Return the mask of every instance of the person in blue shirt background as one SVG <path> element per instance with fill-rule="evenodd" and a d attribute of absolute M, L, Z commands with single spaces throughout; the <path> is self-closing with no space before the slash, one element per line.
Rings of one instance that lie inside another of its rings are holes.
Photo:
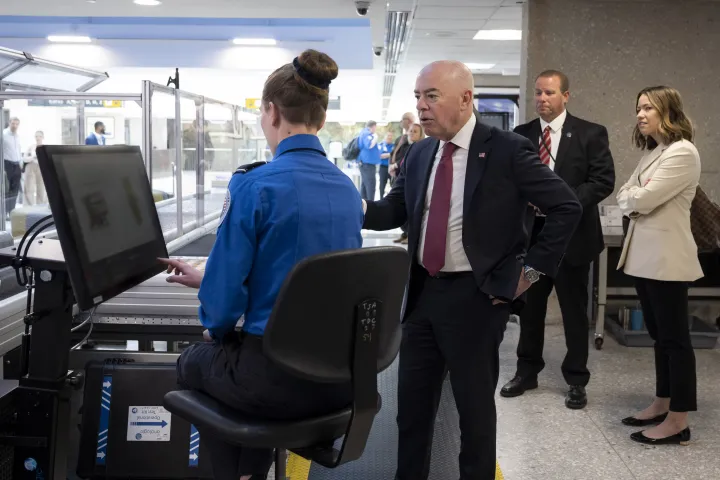
<path fill-rule="evenodd" d="M 361 176 L 361 187 L 360 192 L 362 199 L 371 201 L 375 200 L 376 186 L 376 178 L 378 166 L 381 162 L 381 154 L 378 148 L 377 123 L 371 120 L 367 122 L 365 127 L 361 132 L 358 138 L 358 144 L 360 151 L 358 158 L 359 168 Z"/>
<path fill-rule="evenodd" d="M 395 145 L 393 141 L 393 132 L 387 132 L 385 140 L 378 145 L 379 150 L 381 154 L 381 163 L 378 170 L 379 174 L 379 192 L 381 200 L 384 196 L 386 187 L 390 182 L 390 178 L 388 170 L 389 166 L 389 160 Z"/>
<path fill-rule="evenodd" d="M 361 248 L 363 215 L 360 196 L 352 180 L 327 159 L 317 135 L 325 122 L 330 82 L 337 77 L 338 67 L 328 55 L 308 49 L 291 63 L 280 67 L 266 81 L 262 94 L 261 126 L 274 157 L 271 162 L 232 176 L 215 241 L 203 274 L 180 260 L 163 260 L 168 266 L 168 281 L 199 288 L 200 320 L 206 328 L 205 342 L 196 344 L 182 353 L 178 361 L 179 384 L 185 388 L 197 389 L 248 415 L 281 420 L 318 416 L 347 406 L 352 400 L 351 384 L 334 385 L 314 383 L 282 371 L 262 354 L 262 336 L 280 288 L 291 269 L 305 257 L 337 250 Z M 203 437 L 210 447 L 214 477 L 218 480 L 265 479 L 272 462 L 272 450 L 243 448 Z M 244 316 L 241 332 L 236 332 L 236 324 Z"/>

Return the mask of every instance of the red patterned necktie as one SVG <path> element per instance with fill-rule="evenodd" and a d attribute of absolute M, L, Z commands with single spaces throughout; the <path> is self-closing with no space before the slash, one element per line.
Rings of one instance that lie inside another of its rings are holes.
<path fill-rule="evenodd" d="M 540 146 L 539 150 L 542 163 L 546 165 L 550 165 L 551 156 L 550 149 L 552 148 L 551 143 L 550 130 L 550 126 L 547 126 L 544 130 L 542 139 L 540 142 Z"/>
<path fill-rule="evenodd" d="M 448 141 L 444 146 L 442 155 L 436 171 L 429 211 L 423 254 L 423 264 L 430 275 L 434 276 L 442 269 L 445 263 L 446 244 L 451 198 L 453 175 L 452 155 L 458 146 Z"/>

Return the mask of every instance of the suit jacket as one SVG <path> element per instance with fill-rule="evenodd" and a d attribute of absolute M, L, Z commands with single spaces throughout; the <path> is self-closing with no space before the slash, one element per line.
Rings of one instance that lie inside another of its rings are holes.
<path fill-rule="evenodd" d="M 574 191 L 583 207 L 583 215 L 568 247 L 564 261 L 576 266 L 592 262 L 604 248 L 604 243 L 598 205 L 603 200 L 613 193 L 615 182 L 614 162 L 609 147 L 608 133 L 605 127 L 573 116 L 568 112 L 563 128 L 554 170 Z M 541 135 L 541 124 L 539 118 L 515 128 L 515 132 L 529 139 L 537 151 L 539 148 L 539 139 Z M 542 217 L 536 218 L 533 213 L 528 219 L 542 225 Z"/>
<path fill-rule="evenodd" d="M 527 139 L 515 134 L 482 124 L 479 117 L 470 142 L 464 190 L 463 223 L 463 245 L 479 289 L 486 294 L 508 301 L 513 299 L 523 265 L 528 265 L 545 274 L 554 277 L 571 236 L 582 214 L 582 208 L 575 195 L 565 183 L 541 162 L 534 148 Z M 375 230 L 395 229 L 408 222 L 408 248 L 412 259 L 406 313 L 412 310 L 419 287 L 413 280 L 418 277 L 420 267 L 416 259 L 429 179 L 439 144 L 438 139 L 428 138 L 411 145 L 392 190 L 380 201 L 367 203 L 364 228 Z M 524 219 L 528 201 L 538 206 L 548 215 L 545 226 L 534 246 L 526 252 L 527 238 Z"/>
<path fill-rule="evenodd" d="M 91 134 L 87 136 L 85 141 L 85 145 L 105 145 L 105 140 L 103 137 L 102 143 L 98 143 L 98 139 L 94 133 L 91 133 Z"/>
<path fill-rule="evenodd" d="M 620 259 L 618 269 L 622 268 L 626 274 L 637 277 L 668 281 L 693 281 L 704 276 L 698 257 L 697 247 L 690 228 L 690 209 L 699 181 L 701 166 L 698 151 L 690 141 L 682 140 L 669 145 L 660 145 L 643 157 L 630 178 L 617 194 L 618 203 L 624 214 L 631 218 Z"/>

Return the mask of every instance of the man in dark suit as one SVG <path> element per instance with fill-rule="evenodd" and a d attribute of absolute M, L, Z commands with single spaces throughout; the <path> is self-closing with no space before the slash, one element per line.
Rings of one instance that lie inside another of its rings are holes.
<path fill-rule="evenodd" d="M 473 113 L 473 76 L 464 64 L 443 60 L 425 67 L 417 77 L 415 94 L 421 123 L 429 137 L 412 145 L 391 192 L 381 201 L 364 203 L 366 214 L 364 228 L 387 231 L 408 222 L 409 250 L 412 260 L 405 310 L 399 371 L 399 436 L 397 480 L 424 480 L 428 478 L 433 431 L 444 378 L 448 370 L 460 419 L 461 438 L 460 473 L 461 480 L 491 480 L 495 478 L 496 440 L 496 416 L 494 395 L 499 373 L 499 349 L 511 302 L 544 275 L 553 278 L 583 209 L 566 183 L 543 165 L 530 141 L 518 135 L 483 125 Z M 523 221 L 529 201 L 547 213 L 547 222 L 534 247 L 526 252 L 527 240 Z"/>
<path fill-rule="evenodd" d="M 550 70 L 540 74 L 536 80 L 535 89 L 536 110 L 540 118 L 518 127 L 514 130 L 530 140 L 540 156 L 541 160 L 573 189 L 583 207 L 583 215 L 570 243 L 555 280 L 545 275 L 528 293 L 525 305 L 520 314 L 521 333 L 517 351 L 518 359 L 516 376 L 500 390 L 503 397 L 514 397 L 538 386 L 537 377 L 544 366 L 543 356 L 544 330 L 548 298 L 554 285 L 556 290 L 564 324 L 567 354 L 561 368 L 569 389 L 565 402 L 569 409 L 583 409 L 587 403 L 586 386 L 591 378 L 587 367 L 588 353 L 588 286 L 590 266 L 604 247 L 598 204 L 613 192 L 615 180 L 614 166 L 606 128 L 570 115 L 565 108 L 570 95 L 568 77 L 561 72 Z M 528 230 L 532 231 L 531 244 L 537 241 L 547 219 L 543 216 L 544 210 L 540 207 L 529 215 Z"/>

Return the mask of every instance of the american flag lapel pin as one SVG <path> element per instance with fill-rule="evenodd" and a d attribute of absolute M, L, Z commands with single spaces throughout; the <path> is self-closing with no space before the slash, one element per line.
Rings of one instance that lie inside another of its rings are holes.
<path fill-rule="evenodd" d="M 483 152 L 479 154 L 479 158 L 485 158 L 486 154 L 487 153 Z"/>

